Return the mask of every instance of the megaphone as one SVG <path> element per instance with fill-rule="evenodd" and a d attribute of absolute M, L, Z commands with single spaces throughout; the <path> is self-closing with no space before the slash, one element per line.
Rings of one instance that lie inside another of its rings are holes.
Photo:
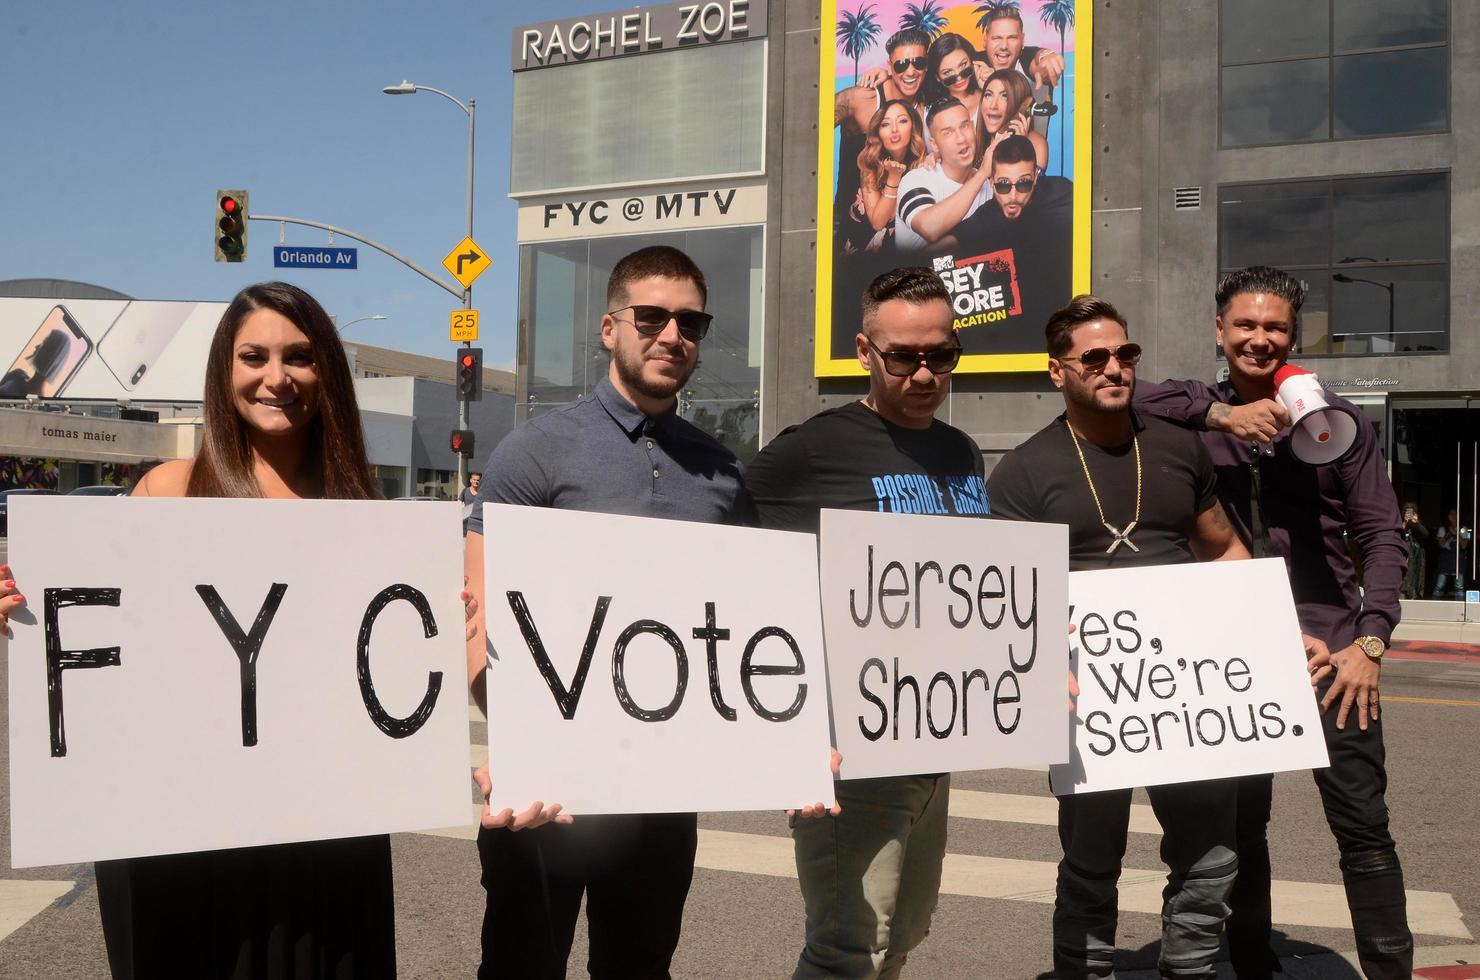
<path fill-rule="evenodd" d="M 1304 369 L 1286 364 L 1273 375 L 1277 388 L 1276 398 L 1290 414 L 1292 430 L 1290 444 L 1293 455 L 1306 464 L 1319 465 L 1334 462 L 1344 456 L 1354 443 L 1358 432 L 1357 421 L 1344 409 L 1328 404 L 1316 375 Z"/>

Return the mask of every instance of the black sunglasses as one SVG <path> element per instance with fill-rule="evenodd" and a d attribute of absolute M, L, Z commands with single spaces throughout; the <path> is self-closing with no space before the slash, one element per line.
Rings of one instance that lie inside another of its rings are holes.
<path fill-rule="evenodd" d="M 1059 357 L 1060 361 L 1079 361 L 1087 371 L 1098 371 L 1104 369 L 1113 355 L 1122 366 L 1132 367 L 1137 363 L 1142 353 L 1140 345 L 1133 343 L 1127 343 L 1115 348 L 1098 347 L 1085 350 L 1082 354 L 1076 357 Z"/>
<path fill-rule="evenodd" d="M 885 351 L 880 348 L 869 338 L 865 338 L 870 348 L 879 355 L 886 373 L 898 377 L 907 377 L 916 373 L 922 361 L 932 374 L 943 374 L 951 372 L 957 365 L 962 355 L 962 348 L 956 345 L 925 351 Z"/>
<path fill-rule="evenodd" d="M 671 311 L 663 307 L 652 305 L 635 304 L 609 311 L 607 315 L 614 316 L 624 310 L 632 310 L 632 322 L 637 331 L 645 336 L 657 336 L 665 329 L 670 320 L 676 320 L 680 335 L 686 340 L 693 342 L 701 341 L 707 333 L 713 318 L 709 313 L 691 310 Z"/>
<path fill-rule="evenodd" d="M 920 56 L 915 58 L 894 60 L 892 64 L 895 73 L 902 73 L 911 67 L 917 70 L 923 71 L 928 65 L 928 58 L 924 56 Z"/>
<path fill-rule="evenodd" d="M 953 86 L 960 81 L 974 79 L 975 75 L 974 71 L 971 67 L 967 67 L 956 73 L 948 73 L 940 76 L 939 80 L 941 84 L 947 87 Z"/>
<path fill-rule="evenodd" d="M 1004 179 L 993 181 L 993 187 L 997 194 L 1007 194 L 1014 190 L 1020 193 L 1026 193 L 1035 187 L 1036 179 L 1029 176 L 1019 177 L 1015 182 Z"/>

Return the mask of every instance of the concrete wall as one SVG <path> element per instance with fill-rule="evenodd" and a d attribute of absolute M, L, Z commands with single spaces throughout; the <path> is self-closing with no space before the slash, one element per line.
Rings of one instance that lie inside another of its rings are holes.
<path fill-rule="evenodd" d="M 413 410 L 415 421 L 413 433 L 411 467 L 448 471 L 457 470 L 457 460 L 450 447 L 450 434 L 458 425 L 455 384 L 415 379 Z M 492 450 L 514 426 L 514 397 L 509 394 L 499 394 L 485 389 L 483 399 L 472 403 L 471 420 L 475 436 L 475 454 L 470 463 L 470 472 L 481 472 Z"/>
<path fill-rule="evenodd" d="M 1451 132 L 1447 134 L 1224 150 L 1218 146 L 1218 0 L 1079 0 L 1094 3 L 1094 141 L 1077 152 L 1093 155 L 1092 289 L 1113 301 L 1130 320 L 1132 336 L 1148 350 L 1139 374 L 1147 378 L 1215 376 L 1212 296 L 1217 273 L 1217 188 L 1220 183 L 1450 168 L 1451 175 L 1450 353 L 1316 358 L 1303 362 L 1328 378 L 1394 377 L 1389 396 L 1426 392 L 1480 391 L 1480 328 L 1472 315 L 1480 287 L 1480 116 L 1472 109 L 1480 98 L 1480 3 L 1451 4 Z M 763 440 L 822 409 L 860 396 L 866 382 L 816 379 L 812 374 L 816 240 L 819 9 L 815 3 L 785 0 L 771 6 L 769 149 L 772 213 L 768 242 L 767 360 L 763 378 Z M 960 376 L 942 416 L 974 436 L 988 456 L 1009 450 L 1061 412 L 1062 401 L 1045 376 Z M 1173 212 L 1172 188 L 1201 186 L 1201 210 Z"/>

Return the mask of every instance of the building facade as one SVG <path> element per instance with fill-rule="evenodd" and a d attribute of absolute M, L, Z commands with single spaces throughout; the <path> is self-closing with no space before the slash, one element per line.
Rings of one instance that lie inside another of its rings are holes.
<path fill-rule="evenodd" d="M 1480 6 L 1443 0 L 1290 4 L 1276 0 L 1128 0 L 1094 4 L 1092 32 L 1079 35 L 1080 66 L 1094 68 L 1093 117 L 1082 153 L 1092 158 L 1089 284 L 1128 315 L 1133 336 L 1146 350 L 1140 376 L 1216 378 L 1223 366 L 1214 339 L 1213 289 L 1220 273 L 1256 262 L 1286 267 L 1310 289 L 1293 359 L 1364 409 L 1380 433 L 1400 499 L 1413 503 L 1431 536 L 1424 596 L 1434 595 L 1438 572 L 1452 559 L 1466 588 L 1475 589 L 1473 531 L 1480 517 L 1480 326 L 1470 314 L 1480 263 L 1480 169 L 1472 164 L 1480 145 Z M 674 4 L 562 22 L 554 54 L 550 24 L 516 31 L 514 195 L 520 202 L 521 282 L 519 359 L 515 395 L 519 420 L 588 391 L 606 368 L 597 333 L 605 277 L 617 257 L 642 245 L 666 240 L 688 250 L 720 285 L 709 298 L 719 337 L 702 348 L 702 364 L 679 409 L 747 455 L 785 426 L 862 394 L 862 379 L 819 378 L 815 368 L 819 105 L 819 45 L 835 41 L 827 4 L 777 0 L 747 6 L 744 34 L 725 21 L 735 4 L 713 4 L 712 37 L 644 44 L 645 11 L 662 27 Z M 991 464 L 1062 410 L 1045 371 L 959 375 L 941 416 L 974 435 Z M 712 203 L 716 191 L 752 201 L 755 208 L 725 227 Z M 676 194 L 697 226 L 680 231 L 655 225 L 658 199 L 673 220 Z M 1463 618 L 1463 602 L 1422 613 Z M 1040 17 L 1043 0 L 1023 0 L 1024 19 Z M 552 177 L 553 159 L 581 157 Z M 883 24 L 872 63 L 882 63 Z M 647 221 L 620 218 L 624 205 Z"/>

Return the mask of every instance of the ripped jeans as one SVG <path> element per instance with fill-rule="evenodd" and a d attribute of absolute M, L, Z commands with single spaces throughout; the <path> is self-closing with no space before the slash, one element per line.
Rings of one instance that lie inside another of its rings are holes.
<path fill-rule="evenodd" d="M 1335 729 L 1336 704 L 1321 716 L 1331 765 L 1312 773 L 1322 798 L 1326 819 L 1340 850 L 1340 865 L 1353 924 L 1357 953 L 1363 972 L 1371 980 L 1405 980 L 1412 975 L 1413 941 L 1406 917 L 1406 899 L 1402 871 L 1388 827 L 1385 757 L 1381 720 L 1371 721 L 1365 733 L 1360 729 L 1354 709 L 1343 731 Z M 1227 928 L 1231 961 L 1240 980 L 1269 980 L 1274 960 L 1271 950 L 1270 860 L 1266 833 L 1271 811 L 1272 775 L 1258 775 L 1239 778 L 1237 835 L 1241 872 L 1230 901 L 1232 912 Z"/>
<path fill-rule="evenodd" d="M 1238 867 L 1235 851 L 1235 783 L 1231 780 L 1211 780 L 1146 788 L 1163 832 L 1160 853 L 1169 870 L 1162 906 L 1163 937 L 1159 966 L 1162 977 L 1214 978 L 1214 960 Z M 1126 844 L 1132 792 L 1128 789 L 1066 796 L 1059 798 L 1059 830 L 1064 856 L 1059 865 L 1053 924 L 1053 954 L 1055 975 L 1062 980 L 1113 977 L 1119 877 Z"/>

